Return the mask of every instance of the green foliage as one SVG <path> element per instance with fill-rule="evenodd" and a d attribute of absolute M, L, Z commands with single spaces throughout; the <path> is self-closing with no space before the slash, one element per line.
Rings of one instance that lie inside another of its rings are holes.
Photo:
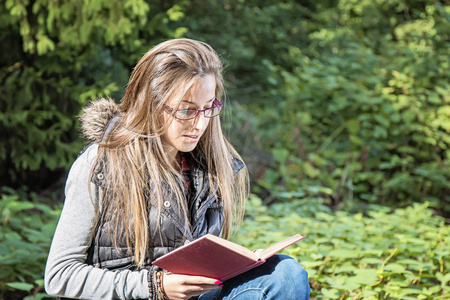
<path fill-rule="evenodd" d="M 231 139 L 240 149 L 251 168 L 258 184 L 255 193 L 267 192 L 274 198 L 281 190 L 315 196 L 318 192 L 336 206 L 343 200 L 359 199 L 359 202 L 399 205 L 415 202 L 429 201 L 434 208 L 450 214 L 450 79 L 449 38 L 448 34 L 450 6 L 434 0 L 407 2 L 400 0 L 321 2 L 317 3 L 286 1 L 249 3 L 235 0 L 223 4 L 196 5 L 192 13 L 200 18 L 194 23 L 203 25 L 201 33 L 197 37 L 208 39 L 219 49 L 227 49 L 230 65 L 228 78 L 234 89 L 230 95 L 235 104 L 231 129 Z M 199 16 L 206 11 L 211 12 L 207 21 Z M 210 19 L 221 20 L 220 26 L 212 26 Z M 212 38 L 218 35 L 225 37 L 219 40 Z"/>
<path fill-rule="evenodd" d="M 239 148 L 251 170 L 255 195 L 250 203 L 249 216 L 236 239 L 254 249 L 296 232 L 307 234 L 308 238 L 289 251 L 308 269 L 315 299 L 355 298 L 430 299 L 449 298 L 449 277 L 448 228 L 440 218 L 432 216 L 429 207 L 450 214 L 450 116 L 449 1 L 427 0 L 258 1 L 166 0 L 87 1 L 7 0 L 0 4 L 0 164 L 1 185 L 47 185 L 56 181 L 48 170 L 67 169 L 81 147 L 76 117 L 86 101 L 108 95 L 119 99 L 134 63 L 153 45 L 162 40 L 184 36 L 207 41 L 218 51 L 227 66 L 226 75 L 230 101 L 225 107 L 231 142 Z M 42 298 L 42 277 L 45 259 L 58 212 L 24 193 L 2 190 L 0 204 L 1 219 L 0 242 L 0 297 L 11 291 L 22 291 L 34 299 Z M 333 207 L 357 212 L 367 209 L 367 213 L 332 212 L 327 204 Z M 373 203 L 405 208 L 391 211 Z M 277 203 L 268 207 L 261 205 L 261 197 L 266 204 Z"/>
<path fill-rule="evenodd" d="M 352 198 L 371 203 L 407 203 L 413 201 L 429 201 L 437 209 L 449 212 L 450 121 L 448 34 L 449 8 L 448 3 L 436 0 L 324 1 L 243 1 L 239 0 L 215 1 L 182 0 L 153 2 L 137 1 L 108 2 L 100 1 L 55 3 L 44 0 L 29 2 L 9 0 L 0 6 L 1 49 L 4 54 L 0 60 L 0 86 L 5 96 L 1 103 L 0 176 L 6 184 L 27 183 L 28 170 L 67 168 L 81 147 L 75 118 L 81 106 L 91 99 L 110 94 L 120 97 L 132 66 L 150 46 L 163 39 L 183 36 L 205 40 L 217 49 L 228 66 L 226 76 L 232 102 L 242 113 L 234 113 L 231 126 L 231 141 L 239 146 L 259 185 L 254 191 L 276 195 L 279 190 L 308 194 L 321 194 L 332 199 L 333 205 Z"/>
<path fill-rule="evenodd" d="M 24 299 L 42 299 L 45 295 L 43 288 L 43 282 L 44 268 L 50 245 L 56 225 L 60 213 L 60 209 L 55 209 L 47 205 L 38 202 L 36 195 L 27 196 L 26 192 L 16 192 L 9 189 L 3 188 L 0 193 L 0 260 L 2 266 L 0 270 L 0 299 L 11 299 L 11 295 L 19 293 L 22 295 L 29 295 Z"/>
<path fill-rule="evenodd" d="M 278 203 L 267 207 L 257 195 L 252 195 L 247 205 L 247 215 L 238 235 L 233 240 L 249 248 L 259 248 L 296 233 L 306 234 L 307 238 L 296 245 L 285 249 L 284 253 L 295 257 L 309 273 L 313 299 L 445 299 L 450 296 L 449 281 L 450 252 L 448 245 L 450 241 L 450 227 L 444 224 L 444 220 L 433 215 L 427 204 L 416 204 L 406 208 L 392 211 L 387 207 L 371 205 L 365 214 L 360 213 L 354 214 L 341 211 L 334 214 L 323 202 L 323 198 L 301 198 L 286 193 L 279 196 L 290 198 L 284 203 Z M 23 295 L 29 294 L 26 299 L 41 299 L 46 296 L 43 292 L 43 272 L 50 243 L 61 209 L 55 209 L 36 201 L 37 196 L 26 196 L 26 193 L 3 189 L 0 200 L 1 229 L 0 234 L 0 258 L 2 265 L 0 272 L 0 297 L 19 293 Z"/>
<path fill-rule="evenodd" d="M 182 16 L 179 5 L 173 7 L 160 3 L 158 10 L 152 11 L 148 3 L 142 0 L 119 1 L 73 1 L 57 2 L 45 0 L 28 1 L 8 0 L 0 3 L 0 50 L 2 54 L 0 58 L 0 89 L 3 95 L 0 104 L 0 177 L 3 185 L 35 184 L 42 180 L 42 174 L 57 168 L 68 168 L 82 145 L 78 130 L 78 123 L 76 117 L 87 101 L 113 94 L 126 84 L 130 70 L 144 52 L 163 37 L 167 38 L 179 36 L 183 30 L 169 29 L 168 24 Z"/>
<path fill-rule="evenodd" d="M 443 218 L 434 216 L 427 203 L 413 205 L 406 208 L 393 210 L 386 207 L 376 205 L 370 206 L 366 214 L 359 213 L 353 214 L 341 211 L 334 213 L 314 198 L 294 199 L 288 202 L 275 204 L 268 207 L 262 204 L 261 199 L 253 195 L 247 206 L 247 216 L 242 227 L 233 240 L 251 249 L 261 248 L 294 234 L 299 233 L 308 236 L 303 241 L 282 251 L 295 257 L 308 272 L 312 290 L 311 299 L 449 299 L 450 289 L 448 283 L 450 279 L 450 226 L 445 225 Z"/>

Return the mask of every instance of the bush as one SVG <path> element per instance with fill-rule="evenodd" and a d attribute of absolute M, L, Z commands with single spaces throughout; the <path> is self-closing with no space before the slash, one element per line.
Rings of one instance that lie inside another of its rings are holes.
<path fill-rule="evenodd" d="M 0 299 L 25 299 L 29 300 L 36 299 L 41 299 L 46 296 L 43 287 L 44 270 L 50 245 L 60 213 L 60 209 L 55 209 L 49 206 L 38 202 L 35 194 L 28 195 L 24 192 L 15 192 L 9 189 L 3 188 L 0 193 L 0 260 L 2 266 L 0 270 Z"/>
<path fill-rule="evenodd" d="M 288 192 L 279 195 L 286 202 L 265 206 L 259 197 L 252 195 L 247 204 L 247 213 L 244 223 L 233 240 L 251 249 L 261 248 L 296 233 L 307 235 L 306 239 L 288 248 L 283 252 L 296 258 L 308 272 L 312 289 L 312 299 L 414 299 L 445 299 L 450 297 L 450 292 L 447 288 L 450 277 L 450 251 L 448 247 L 450 240 L 450 226 L 444 224 L 444 219 L 433 215 L 427 204 L 416 204 L 403 209 L 392 210 L 384 206 L 370 205 L 367 212 L 353 214 L 341 211 L 333 213 L 323 202 L 323 198 L 300 198 Z M 36 195 L 2 189 L 0 201 L 1 228 L 0 233 L 0 258 L 2 265 L 0 272 L 0 298 L 9 299 L 40 299 L 47 297 L 43 290 L 43 275 L 48 251 L 60 212 L 60 208 L 56 209 L 38 202 Z"/>
<path fill-rule="evenodd" d="M 316 194 L 311 188 L 318 190 L 336 206 L 343 200 L 358 199 L 358 202 L 402 206 L 415 202 L 429 201 L 432 207 L 450 215 L 450 117 L 448 35 L 448 7 L 437 1 L 418 1 L 408 5 L 402 1 L 348 1 L 318 5 L 309 11 L 290 1 L 263 7 L 247 7 L 234 13 L 243 13 L 249 22 L 256 20 L 273 18 L 274 10 L 285 17 L 276 28 L 257 27 L 263 34 L 243 36 L 248 51 L 255 54 L 245 68 L 258 68 L 251 94 L 245 93 L 248 89 L 243 88 L 233 95 L 242 105 L 233 110 L 232 140 L 236 141 L 253 170 L 254 178 L 260 186 L 256 193 L 268 192 L 272 196 L 282 190 L 306 194 Z M 303 19 L 297 20 L 286 12 L 286 7 L 303 14 Z M 266 49 L 270 44 L 277 55 L 272 56 L 256 50 Z M 243 66 L 237 65 L 236 74 L 245 74 Z"/>
<path fill-rule="evenodd" d="M 68 169 L 82 145 L 82 141 L 79 137 L 79 124 L 76 117 L 87 102 L 103 96 L 111 95 L 121 97 L 119 86 L 125 86 L 131 69 L 143 53 L 163 38 L 177 37 L 178 33 L 166 26 L 179 12 L 161 1 L 160 5 L 154 4 L 158 8 L 151 11 L 148 3 L 142 0 L 114 2 L 102 1 L 50 3 L 41 0 L 31 1 L 7 0 L 0 3 L 0 53 L 0 89 L 2 96 L 0 103 L 0 179 L 3 185 L 14 187 L 26 185 L 38 190 L 51 184 L 53 171 L 59 169 Z"/>
<path fill-rule="evenodd" d="M 253 195 L 247 206 L 247 216 L 241 229 L 233 240 L 251 249 L 261 248 L 294 234 L 299 233 L 308 236 L 304 240 L 282 251 L 296 258 L 308 272 L 312 290 L 311 299 L 448 299 L 450 295 L 448 284 L 450 280 L 450 250 L 448 246 L 450 242 L 450 226 L 445 225 L 443 218 L 434 216 L 427 203 L 413 205 L 406 208 L 393 210 L 386 207 L 374 205 L 364 214 L 360 213 L 352 214 L 341 211 L 333 213 L 314 198 L 292 199 L 288 202 L 275 204 L 269 207 L 262 205 L 261 199 Z"/>

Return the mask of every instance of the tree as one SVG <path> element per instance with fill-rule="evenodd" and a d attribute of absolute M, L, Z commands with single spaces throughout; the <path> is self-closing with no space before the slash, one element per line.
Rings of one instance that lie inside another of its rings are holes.
<path fill-rule="evenodd" d="M 2 54 L 0 58 L 0 88 L 2 97 L 0 104 L 0 159 L 0 176 L 2 185 L 18 186 L 22 184 L 40 187 L 47 185 L 53 181 L 52 174 L 58 174 L 55 170 L 67 168 L 83 145 L 78 136 L 78 122 L 76 118 L 82 106 L 88 101 L 102 96 L 114 94 L 120 98 L 120 87 L 125 85 L 132 67 L 144 52 L 163 38 L 178 37 L 183 31 L 169 28 L 169 22 L 182 16 L 176 3 L 156 2 L 151 6 L 144 0 L 112 1 L 67 1 L 59 2 L 44 0 L 28 1 L 8 0 L 0 5 L 0 50 Z"/>

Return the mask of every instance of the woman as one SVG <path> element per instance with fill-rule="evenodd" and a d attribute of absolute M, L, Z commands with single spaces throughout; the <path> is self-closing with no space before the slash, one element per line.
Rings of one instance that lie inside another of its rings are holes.
<path fill-rule="evenodd" d="M 187 299 L 198 296 L 202 299 L 308 299 L 309 289 L 306 272 L 291 257 L 275 256 L 262 266 L 222 283 L 215 278 L 170 274 L 151 266 L 153 260 L 208 233 L 228 238 L 232 224 L 242 219 L 244 202 L 248 191 L 248 173 L 242 159 L 222 134 L 219 115 L 223 105 L 220 100 L 224 92 L 221 61 L 215 51 L 208 44 L 188 39 L 169 40 L 158 45 L 145 54 L 135 67 L 121 103 L 118 107 L 112 100 L 102 99 L 94 102 L 84 110 L 81 120 L 84 134 L 91 142 L 79 156 L 70 170 L 65 189 L 66 199 L 51 247 L 45 274 L 46 289 L 49 294 L 73 298 L 90 299 Z"/>

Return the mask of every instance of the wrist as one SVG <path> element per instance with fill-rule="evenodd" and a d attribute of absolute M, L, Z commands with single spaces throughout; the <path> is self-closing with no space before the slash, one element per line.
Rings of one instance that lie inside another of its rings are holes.
<path fill-rule="evenodd" d="M 155 282 L 154 280 L 155 274 L 154 266 L 151 266 L 148 270 L 147 279 L 148 283 L 149 299 L 150 300 L 157 300 L 157 294 Z"/>
<path fill-rule="evenodd" d="M 156 275 L 156 287 L 159 300 L 168 299 L 166 292 L 165 294 L 164 285 L 164 279 L 165 273 L 164 273 L 161 271 L 157 271 L 155 275 Z"/>

